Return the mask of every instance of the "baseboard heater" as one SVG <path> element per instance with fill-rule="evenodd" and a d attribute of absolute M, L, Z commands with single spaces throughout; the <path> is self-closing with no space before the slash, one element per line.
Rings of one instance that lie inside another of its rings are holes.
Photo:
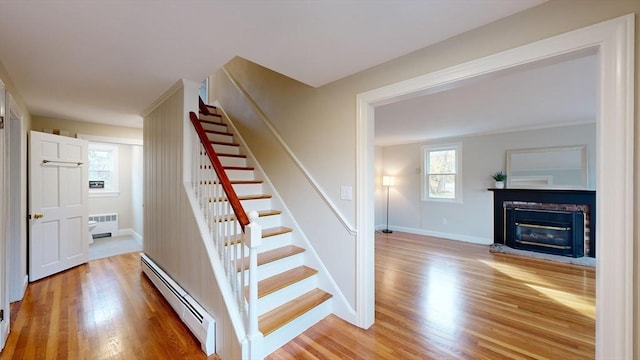
<path fill-rule="evenodd" d="M 97 222 L 96 226 L 91 232 L 93 238 L 96 239 L 106 237 L 117 236 L 119 231 L 118 217 L 118 213 L 109 213 L 107 214 L 95 214 L 89 215 L 89 221 L 93 221 Z"/>
<path fill-rule="evenodd" d="M 202 350 L 209 356 L 215 353 L 215 320 L 189 295 L 172 279 L 147 256 L 142 253 L 141 258 L 142 270 L 151 281 L 162 294 L 178 315 L 200 342 Z"/>

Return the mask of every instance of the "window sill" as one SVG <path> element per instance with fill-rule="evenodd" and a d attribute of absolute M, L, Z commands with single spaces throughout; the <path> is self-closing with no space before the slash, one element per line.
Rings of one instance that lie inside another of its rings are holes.
<path fill-rule="evenodd" d="M 89 192 L 88 196 L 91 198 L 108 197 L 118 197 L 120 196 L 120 192 L 118 191 L 102 191 L 100 192 Z"/>

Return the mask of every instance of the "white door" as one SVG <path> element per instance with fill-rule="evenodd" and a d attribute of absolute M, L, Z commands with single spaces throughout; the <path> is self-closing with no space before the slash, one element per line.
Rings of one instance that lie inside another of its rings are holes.
<path fill-rule="evenodd" d="M 30 191 L 29 210 L 30 215 L 29 250 L 29 281 L 34 281 L 53 274 L 84 263 L 88 262 L 88 177 L 87 164 L 88 158 L 87 141 L 73 138 L 31 131 L 29 142 L 29 166 L 30 174 L 29 187 Z"/>

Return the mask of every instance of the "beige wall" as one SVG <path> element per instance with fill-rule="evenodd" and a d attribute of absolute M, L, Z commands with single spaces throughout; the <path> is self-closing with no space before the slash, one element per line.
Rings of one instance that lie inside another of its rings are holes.
<path fill-rule="evenodd" d="M 498 21 L 327 85 L 314 89 L 241 59 L 235 59 L 226 67 L 262 109 L 286 143 L 321 186 L 350 220 L 355 219 L 355 203 L 340 201 L 339 196 L 339 185 L 355 185 L 356 95 L 360 93 L 529 43 L 630 13 L 640 14 L 640 0 L 553 0 L 539 6 Z M 636 344 L 640 344 L 640 306 L 637 301 L 640 297 L 640 265 L 636 268 L 635 335 L 637 339 Z M 636 139 L 636 162 L 640 165 L 640 130 L 638 125 Z M 636 94 L 640 70 L 636 47 Z M 326 238 L 327 242 L 338 244 L 345 240 Z M 640 189 L 636 188 L 636 204 L 640 204 Z M 640 247 L 636 242 L 636 256 L 640 260 Z M 640 38 L 636 19 L 636 45 Z M 640 223 L 636 211 L 636 237 Z M 635 352 L 640 358 L 640 345 L 636 346 Z M 636 123 L 640 106 L 636 103 Z M 213 92 L 220 98 L 224 96 L 217 90 Z M 640 177 L 635 183 L 640 185 Z"/>

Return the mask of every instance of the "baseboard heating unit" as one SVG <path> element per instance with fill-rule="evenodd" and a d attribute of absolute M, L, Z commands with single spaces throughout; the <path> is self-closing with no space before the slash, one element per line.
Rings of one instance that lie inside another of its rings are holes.
<path fill-rule="evenodd" d="M 142 253 L 141 260 L 142 270 L 151 281 L 162 294 L 178 315 L 200 342 L 202 350 L 209 356 L 215 353 L 215 320 L 190 296 L 147 256 Z"/>
<path fill-rule="evenodd" d="M 107 214 L 95 214 L 89 215 L 89 221 L 96 221 L 97 223 L 95 228 L 91 232 L 93 238 L 100 238 L 113 236 L 117 236 L 119 229 L 118 218 L 119 218 L 117 213 L 111 213 Z"/>

